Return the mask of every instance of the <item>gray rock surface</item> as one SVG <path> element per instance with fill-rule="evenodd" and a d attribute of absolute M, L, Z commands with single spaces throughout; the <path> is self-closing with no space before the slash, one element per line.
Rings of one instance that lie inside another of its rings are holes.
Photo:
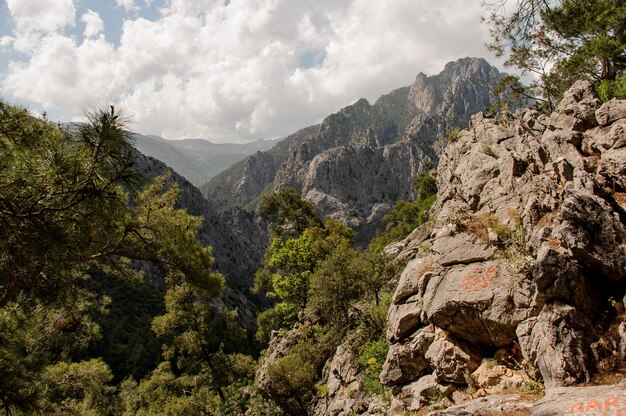
<path fill-rule="evenodd" d="M 441 330 L 437 330 L 435 334 L 436 338 L 426 352 L 424 356 L 434 370 L 433 374 L 438 382 L 465 384 L 466 379 L 466 375 L 471 373 L 479 367 L 480 361 L 480 354 L 470 344 L 455 339 L 448 334 Z"/>
<path fill-rule="evenodd" d="M 391 345 L 381 380 L 394 387 L 394 407 L 399 409 L 416 401 L 407 395 L 406 387 L 420 382 L 420 377 L 433 377 L 441 382 L 470 383 L 488 393 L 517 386 L 529 380 L 511 367 L 518 364 L 534 377 L 540 376 L 548 389 L 587 381 L 594 374 L 615 364 L 623 355 L 623 325 L 610 319 L 620 313 L 618 301 L 624 297 L 626 262 L 626 147 L 625 100 L 600 103 L 589 81 L 578 81 L 565 95 L 556 112 L 547 117 L 525 108 L 491 118 L 479 113 L 471 117 L 470 128 L 460 132 L 441 154 L 437 175 L 439 193 L 429 223 L 392 247 L 397 257 L 408 260 L 393 297 L 388 319 L 387 337 Z M 410 343 L 426 329 L 432 334 L 447 333 L 453 345 L 445 347 L 434 337 L 428 346 Z M 437 90 L 429 89 L 414 100 L 422 108 L 430 108 L 438 98 Z M 441 414 L 477 414 L 490 399 L 485 399 L 473 411 L 460 407 Z M 493 366 L 483 367 L 468 377 L 485 358 Z M 606 308 L 609 298 L 616 300 L 616 312 Z M 462 347 L 472 345 L 472 353 Z"/>
<path fill-rule="evenodd" d="M 429 367 L 429 363 L 426 358 L 425 355 L 435 338 L 435 333 L 434 328 L 429 326 L 419 329 L 413 336 L 402 343 L 396 343 L 391 345 L 380 375 L 380 380 L 383 384 L 392 385 L 403 384 L 414 380 L 426 372 Z"/>
<path fill-rule="evenodd" d="M 556 388 L 548 391 L 545 397 L 534 405 L 531 410 L 530 416 L 559 416 L 563 415 L 582 416 L 586 415 L 590 416 L 594 415 L 603 416 L 621 416 L 626 414 L 626 379 L 617 385 L 582 387 L 568 387 Z"/>
<path fill-rule="evenodd" d="M 324 377 L 327 381 L 328 393 L 317 402 L 313 414 L 334 416 L 339 415 L 348 415 L 352 413 L 362 414 L 369 407 L 362 386 L 362 381 L 357 376 L 358 370 L 354 363 L 355 358 L 348 347 L 341 345 L 337 350 L 331 361 L 324 370 Z"/>
<path fill-rule="evenodd" d="M 514 412 L 527 411 L 532 408 L 533 402 L 527 398 L 519 394 L 510 394 L 506 395 L 494 395 L 482 397 L 452 406 L 444 410 L 429 413 L 428 416 L 470 416 L 493 415 L 505 415 Z"/>
<path fill-rule="evenodd" d="M 520 346 L 525 359 L 539 369 L 543 378 L 546 387 L 569 385 L 590 380 L 594 363 L 590 348 L 591 341 L 595 338 L 593 329 L 588 319 L 571 306 L 554 303 L 545 305 L 538 316 L 523 322 L 517 327 L 517 334 Z"/>

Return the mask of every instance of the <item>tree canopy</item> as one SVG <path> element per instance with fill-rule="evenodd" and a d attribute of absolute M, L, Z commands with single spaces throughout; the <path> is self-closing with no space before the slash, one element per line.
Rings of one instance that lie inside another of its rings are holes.
<path fill-rule="evenodd" d="M 485 1 L 484 5 L 489 13 L 486 19 L 490 26 L 492 41 L 489 46 L 499 56 L 507 57 L 506 65 L 521 69 L 524 74 L 533 74 L 536 80 L 527 87 L 522 85 L 517 77 L 507 77 L 504 81 L 513 92 L 521 97 L 537 99 L 540 107 L 552 111 L 565 90 L 577 79 L 589 79 L 599 85 L 613 83 L 623 75 L 626 64 L 626 4 L 621 0 L 518 0 L 514 2 L 507 0 L 498 0 L 494 2 Z"/>
<path fill-rule="evenodd" d="M 165 353 L 181 362 L 195 348 L 203 348 L 208 354 L 219 353 L 224 345 L 216 331 L 224 331 L 228 321 L 210 307 L 209 300 L 221 293 L 224 277 L 211 269 L 211 250 L 195 239 L 201 220 L 174 206 L 179 194 L 177 186 L 165 174 L 146 184 L 133 171 L 133 152 L 123 118 L 113 109 L 88 114 L 86 123 L 63 127 L 32 116 L 26 110 L 0 101 L 0 259 L 0 410 L 8 414 L 34 413 L 57 414 L 119 414 L 118 402 L 113 401 L 112 371 L 102 359 L 89 356 L 89 346 L 103 337 L 94 317 L 105 315 L 109 300 L 90 283 L 94 277 L 120 278 L 135 283 L 141 278 L 140 269 L 142 262 L 153 262 L 163 274 L 170 291 L 166 299 L 166 313 L 153 324 L 156 332 L 169 338 Z M 193 327 L 192 322 L 182 321 L 170 326 L 168 320 L 185 302 L 196 308 L 196 318 L 203 317 L 202 325 Z M 184 294 L 191 289 L 203 300 L 202 308 Z M 179 336 L 182 332 L 199 335 L 182 343 Z"/>

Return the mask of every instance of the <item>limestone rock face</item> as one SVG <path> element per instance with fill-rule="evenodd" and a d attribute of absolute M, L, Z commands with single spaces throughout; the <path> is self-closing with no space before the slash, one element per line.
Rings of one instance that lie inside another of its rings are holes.
<path fill-rule="evenodd" d="M 433 382 L 462 387 L 467 383 L 491 393 L 530 381 L 510 363 L 521 363 L 534 376 L 541 376 L 548 390 L 587 381 L 591 376 L 623 357 L 623 323 L 619 319 L 626 280 L 626 101 L 614 100 L 601 104 L 589 82 L 579 81 L 565 95 L 556 112 L 546 117 L 533 110 L 522 109 L 490 118 L 480 113 L 472 116 L 469 130 L 460 131 L 458 138 L 442 151 L 438 168 L 438 199 L 432 210 L 430 222 L 390 248 L 399 258 L 409 260 L 395 291 L 388 317 L 387 338 L 391 344 L 380 381 L 394 387 L 393 407 L 398 411 L 412 409 L 423 394 L 411 387 Z M 425 76 L 417 77 L 422 93 L 413 92 L 411 98 L 421 108 L 436 108 L 443 99 L 438 88 L 426 88 Z M 434 414 L 478 414 L 462 406 Z"/>
<path fill-rule="evenodd" d="M 437 162 L 436 140 L 448 129 L 466 125 L 471 114 L 483 109 L 490 104 L 495 86 L 501 77 L 500 73 L 483 59 L 465 58 L 448 64 L 440 74 L 434 76 L 418 75 L 414 84 L 409 87 L 401 88 L 381 97 L 373 105 L 363 99 L 326 118 L 321 124 L 301 131 L 287 138 L 268 151 L 256 153 L 219 175 L 203 187 L 203 194 L 222 208 L 251 206 L 262 192 L 272 191 L 284 186 L 292 186 L 317 205 L 319 212 L 357 229 L 359 241 L 365 242 L 372 237 L 382 218 L 398 200 L 406 199 L 412 195 L 411 181 L 427 162 Z"/>

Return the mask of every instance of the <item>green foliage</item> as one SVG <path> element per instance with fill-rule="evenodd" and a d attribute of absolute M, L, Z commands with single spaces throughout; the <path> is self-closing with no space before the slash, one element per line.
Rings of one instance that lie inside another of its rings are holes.
<path fill-rule="evenodd" d="M 88 114 L 88 123 L 65 128 L 31 117 L 26 111 L 0 101 L 0 222 L 0 341 L 0 409 L 6 413 L 97 414 L 116 414 L 111 370 L 101 359 L 93 357 L 98 341 L 117 348 L 128 340 L 109 331 L 116 326 L 105 316 L 112 299 L 102 293 L 110 293 L 116 303 L 121 290 L 115 288 L 115 280 L 125 279 L 125 285 L 137 284 L 142 279 L 132 262 L 153 262 L 167 277 L 166 281 L 171 290 L 166 300 L 166 314 L 153 325 L 159 334 L 168 339 L 165 353 L 176 359 L 177 371 L 201 368 L 197 354 L 204 348 L 203 354 L 213 354 L 215 371 L 206 377 L 232 381 L 235 376 L 224 376 L 226 366 L 230 375 L 236 373 L 236 368 L 224 352 L 239 333 L 231 323 L 234 317 L 228 313 L 212 315 L 193 301 L 200 296 L 204 306 L 223 289 L 223 277 L 211 271 L 211 251 L 195 239 L 201 220 L 173 207 L 180 192 L 167 176 L 159 177 L 138 191 L 139 182 L 132 169 L 132 149 L 122 120 L 113 110 Z M 144 330 L 149 320 L 160 307 L 159 294 L 142 296 L 150 292 L 145 287 L 134 292 L 149 309 L 140 313 Z M 188 308 L 203 322 L 178 319 L 185 315 L 175 307 Z M 199 374 L 176 374 L 173 382 L 183 385 Z M 205 396 L 220 395 L 219 386 L 212 381 Z M 97 322 L 103 323 L 108 332 L 105 339 Z M 166 371 L 149 377 L 167 377 Z M 116 364 L 116 371 L 126 367 Z"/>
<path fill-rule="evenodd" d="M 93 356 L 100 356 L 110 367 L 114 375 L 114 379 L 117 383 L 130 376 L 138 380 L 146 376 L 160 362 L 161 354 L 161 345 L 151 329 L 152 319 L 164 312 L 164 304 L 163 293 L 153 285 L 145 282 L 136 282 L 116 277 L 99 274 L 95 274 L 89 285 L 93 291 L 109 298 L 111 302 L 107 305 L 106 314 L 95 311 L 91 314 L 92 318 L 101 329 L 102 338 L 92 343 L 89 348 L 88 355 Z"/>
<path fill-rule="evenodd" d="M 380 305 L 382 292 L 390 287 L 390 283 L 399 271 L 400 264 L 384 254 L 371 251 L 361 251 L 346 247 L 337 250 L 318 266 L 311 278 L 311 285 L 309 306 L 319 311 L 324 322 L 336 328 L 344 330 L 369 318 L 368 308 L 364 313 L 361 303 L 365 300 L 373 308 Z"/>
<path fill-rule="evenodd" d="M 49 359 L 49 355 L 44 343 L 42 334 L 44 326 L 33 314 L 28 314 L 18 303 L 12 303 L 0 309 L 0 397 L 3 404 L 2 410 L 6 412 L 18 410 L 32 412 L 37 406 L 39 398 L 39 389 L 33 387 L 33 383 L 38 379 L 41 372 Z"/>
<path fill-rule="evenodd" d="M 413 186 L 417 194 L 416 200 L 412 201 L 399 201 L 388 214 L 383 217 L 382 221 L 386 228 L 384 232 L 376 236 L 370 243 L 370 249 L 377 251 L 382 251 L 384 247 L 393 242 L 398 241 L 404 238 L 409 234 L 418 226 L 426 222 L 428 216 L 428 212 L 436 200 L 437 192 L 436 180 L 429 171 L 421 171 L 413 182 Z"/>
<path fill-rule="evenodd" d="M 507 0 L 501 0 L 494 3 L 485 3 L 489 14 L 487 20 L 491 27 L 492 42 L 489 46 L 499 56 L 508 56 L 506 65 L 520 68 L 524 74 L 533 73 L 537 79 L 526 88 L 521 86 L 519 80 L 512 77 L 507 80 L 511 92 L 520 97 L 534 97 L 540 109 L 552 111 L 566 89 L 577 79 L 587 79 L 599 83 L 604 80 L 615 80 L 622 74 L 626 65 L 626 5 L 620 0 L 562 0 L 558 1 L 528 0 L 518 1 L 515 7 L 505 13 Z"/>
<path fill-rule="evenodd" d="M 268 368 L 269 392 L 272 398 L 290 415 L 306 415 L 309 403 L 317 392 L 315 387 L 322 367 L 327 357 L 319 348 L 322 344 L 316 341 L 314 337 L 303 339 L 294 346 L 288 355 L 273 362 Z"/>
<path fill-rule="evenodd" d="M 608 101 L 613 98 L 622 99 L 626 99 L 626 74 L 623 74 L 615 80 L 603 80 L 598 84 L 597 89 L 599 97 L 604 102 Z"/>
<path fill-rule="evenodd" d="M 283 238 L 294 238 L 302 234 L 308 227 L 321 226 L 321 222 L 317 216 L 315 207 L 312 203 L 301 198 L 300 194 L 293 188 L 286 187 L 274 193 L 269 194 L 263 197 L 260 209 L 261 215 L 271 220 L 276 224 L 273 230 L 274 235 Z"/>
<path fill-rule="evenodd" d="M 458 141 L 460 132 L 460 128 L 454 128 L 445 131 L 444 136 L 447 141 L 451 143 Z"/>
<path fill-rule="evenodd" d="M 259 315 L 259 331 L 256 339 L 266 340 L 271 330 L 289 326 L 296 322 L 298 315 L 307 305 L 310 279 L 317 265 L 327 257 L 335 250 L 350 245 L 354 232 L 337 221 L 328 219 L 320 227 L 314 226 L 307 228 L 298 238 L 287 239 L 278 236 L 274 237 L 266 251 L 262 267 L 255 275 L 255 291 L 266 290 L 268 296 L 274 298 L 278 301 L 273 308 L 273 312 Z"/>
<path fill-rule="evenodd" d="M 384 392 L 384 386 L 380 383 L 379 376 L 382 370 L 382 367 L 387 355 L 388 349 L 388 345 L 385 339 L 378 339 L 369 341 L 362 345 L 357 352 L 357 359 L 356 363 L 361 372 L 365 389 L 370 393 L 382 395 Z"/>
<path fill-rule="evenodd" d="M 114 397 L 115 387 L 108 385 L 114 377 L 107 365 L 100 359 L 94 359 L 77 363 L 62 362 L 46 367 L 42 378 L 45 412 L 52 414 L 78 414 L 88 416 L 115 415 Z"/>

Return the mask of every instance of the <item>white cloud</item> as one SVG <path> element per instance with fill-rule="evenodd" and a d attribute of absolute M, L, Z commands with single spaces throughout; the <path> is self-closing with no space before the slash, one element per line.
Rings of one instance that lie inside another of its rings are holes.
<path fill-rule="evenodd" d="M 97 12 L 88 9 L 81 17 L 81 21 L 85 24 L 84 35 L 87 38 L 96 36 L 102 32 L 104 28 L 104 24 L 100 16 Z"/>
<path fill-rule="evenodd" d="M 87 39 L 80 43 L 58 33 L 35 42 L 24 35 L 15 40 L 13 47 L 28 50 L 28 60 L 23 63 L 13 63 L 1 86 L 17 98 L 30 100 L 64 111 L 71 119 L 86 105 L 99 102 L 108 97 L 118 99 L 135 121 L 134 127 L 138 132 L 159 134 L 169 138 L 202 137 L 217 141 L 241 141 L 285 135 L 314 122 L 363 96 L 371 100 L 394 88 L 410 84 L 418 72 L 438 73 L 448 61 L 465 56 L 489 56 L 485 48 L 486 32 L 480 24 L 480 3 L 461 0 L 440 0 L 436 5 L 426 0 L 319 0 L 312 2 L 285 0 L 233 0 L 226 6 L 223 0 L 168 0 L 155 22 L 138 17 L 125 21 L 119 47 L 108 43 L 101 37 L 91 39 L 102 29 L 88 12 L 82 16 Z M 116 0 L 118 6 L 133 10 L 138 4 L 131 0 Z M 13 4 L 35 0 L 8 0 Z M 298 67 L 305 60 L 311 67 Z M 49 2 L 66 0 L 36 0 Z"/>
<path fill-rule="evenodd" d="M 130 12 L 132 11 L 136 11 L 139 9 L 135 2 L 135 0 L 115 0 L 117 7 L 123 7 L 126 11 Z"/>
<path fill-rule="evenodd" d="M 5 36 L 7 35 L 0 37 L 0 48 L 7 48 L 12 46 L 15 40 L 15 38 L 10 36 Z"/>
<path fill-rule="evenodd" d="M 73 0 L 6 0 L 9 11 L 16 25 L 16 32 L 26 31 L 41 32 L 49 32 L 75 25 L 75 17 L 76 11 L 74 5 Z"/>

